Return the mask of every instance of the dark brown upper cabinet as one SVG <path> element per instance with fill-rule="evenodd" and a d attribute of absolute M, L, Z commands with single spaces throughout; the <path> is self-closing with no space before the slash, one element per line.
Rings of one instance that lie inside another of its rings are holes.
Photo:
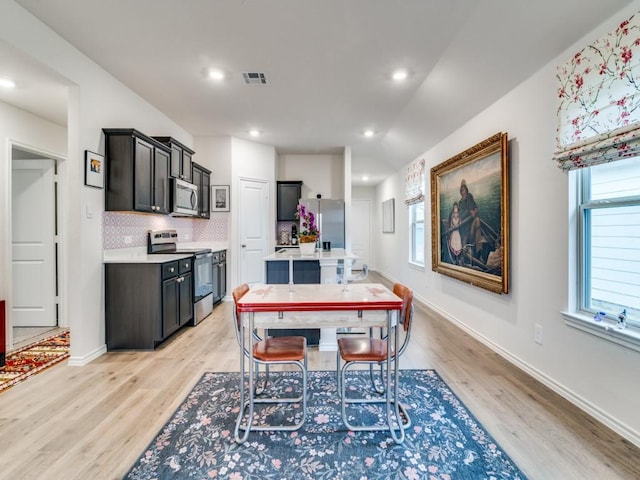
<path fill-rule="evenodd" d="M 174 178 L 182 179 L 193 184 L 192 173 L 192 157 L 195 152 L 171 137 L 154 136 L 153 138 L 158 141 L 167 146 L 171 149 L 170 176 Z"/>
<path fill-rule="evenodd" d="M 301 195 L 302 181 L 277 181 L 277 221 L 297 221 L 296 216 L 297 206 Z"/>
<path fill-rule="evenodd" d="M 211 171 L 198 164 L 193 161 L 192 166 L 193 178 L 192 183 L 198 187 L 198 218 L 210 218 L 210 196 L 211 192 L 210 185 L 210 177 Z"/>
<path fill-rule="evenodd" d="M 103 129 L 105 136 L 105 150 L 107 177 L 105 199 L 105 210 L 116 211 L 133 211 L 166 214 L 170 213 L 170 199 L 169 168 L 171 152 L 170 148 L 134 129 Z"/>

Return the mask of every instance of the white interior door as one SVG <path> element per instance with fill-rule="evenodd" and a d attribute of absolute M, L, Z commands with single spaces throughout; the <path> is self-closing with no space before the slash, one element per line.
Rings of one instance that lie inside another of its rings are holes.
<path fill-rule="evenodd" d="M 352 270 L 360 270 L 363 264 L 367 264 L 371 267 L 370 259 L 371 253 L 371 210 L 371 202 L 367 199 L 353 199 L 351 204 L 352 212 L 352 224 L 351 228 L 352 244 L 352 252 L 359 257 L 353 266 Z"/>
<path fill-rule="evenodd" d="M 265 264 L 264 257 L 268 256 L 269 234 L 269 189 L 266 181 L 249 180 L 241 179 L 240 184 L 239 211 L 240 247 L 240 283 L 250 284 L 265 282 Z"/>
<path fill-rule="evenodd" d="M 11 318 L 13 327 L 28 326 L 56 326 L 57 322 L 56 314 L 55 265 L 55 194 L 54 186 L 55 160 L 13 160 L 12 165 L 12 278 Z"/>

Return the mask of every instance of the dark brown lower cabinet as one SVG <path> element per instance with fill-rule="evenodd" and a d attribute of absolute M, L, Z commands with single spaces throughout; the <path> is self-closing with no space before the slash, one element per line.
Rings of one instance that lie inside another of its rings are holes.
<path fill-rule="evenodd" d="M 105 319 L 107 350 L 150 350 L 155 348 L 163 341 L 193 319 L 192 259 L 190 257 L 181 260 L 162 263 L 105 263 Z"/>
<path fill-rule="evenodd" d="M 192 319 L 193 313 L 193 304 L 191 299 L 192 285 L 192 274 L 188 274 L 162 281 L 163 317 L 163 337 L 166 338 Z"/>
<path fill-rule="evenodd" d="M 318 260 L 297 260 L 293 262 L 293 276 L 294 284 L 317 284 L 321 283 L 321 270 Z M 266 268 L 267 284 L 287 284 L 289 280 L 289 263 L 287 260 L 277 261 L 266 261 Z M 308 345 L 315 346 L 319 344 L 320 334 L 320 329 L 312 329 L 272 329 L 268 330 L 269 335 L 275 336 L 301 335 L 306 337 Z"/>

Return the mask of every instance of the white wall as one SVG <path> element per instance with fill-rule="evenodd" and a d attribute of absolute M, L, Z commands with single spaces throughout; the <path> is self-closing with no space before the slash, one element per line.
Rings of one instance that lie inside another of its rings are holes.
<path fill-rule="evenodd" d="M 194 148 L 195 152 L 193 160 L 211 171 L 210 180 L 210 185 L 227 185 L 231 186 L 233 184 L 232 173 L 232 138 L 228 136 L 218 136 L 214 137 L 194 137 Z M 224 239 L 230 240 L 230 229 L 232 215 L 236 212 L 234 194 L 234 188 L 230 188 L 230 212 L 210 212 L 210 220 L 221 226 L 220 222 L 225 221 L 226 223 Z M 228 278 L 233 270 L 231 260 L 232 252 L 228 250 Z"/>
<path fill-rule="evenodd" d="M 150 135 L 172 136 L 189 146 L 193 138 L 183 129 L 127 88 L 14 2 L 8 0 L 0 3 L 0 38 L 60 75 L 69 85 L 68 137 L 67 142 L 68 160 L 63 164 L 61 210 L 63 235 L 62 268 L 62 293 L 67 304 L 63 312 L 73 333 L 70 364 L 84 364 L 105 350 L 104 316 L 104 293 L 102 251 L 101 215 L 104 208 L 104 191 L 83 186 L 83 158 L 85 149 L 104 154 L 103 127 L 132 127 Z M 91 219 L 85 213 L 88 209 L 93 214 Z M 6 243 L 0 247 L 6 251 Z"/>
<path fill-rule="evenodd" d="M 378 271 L 383 272 L 395 281 L 401 278 L 403 282 L 418 281 L 418 277 L 411 276 L 416 272 L 415 267 L 411 267 L 407 264 L 408 254 L 408 223 L 407 210 L 404 204 L 404 172 L 402 171 L 388 178 L 376 187 L 376 198 L 373 203 L 374 217 L 372 223 L 374 234 L 374 251 L 377 252 L 375 264 Z M 382 223 L 381 202 L 394 198 L 394 233 L 382 233 Z M 418 273 L 423 271 L 419 268 Z M 398 270 L 399 266 L 404 268 Z"/>
<path fill-rule="evenodd" d="M 386 253 L 379 261 L 379 269 L 391 279 L 401 279 L 414 289 L 418 298 L 591 414 L 640 446 L 640 411 L 637 407 L 640 375 L 640 353 L 619 346 L 566 326 L 560 313 L 568 307 L 568 285 L 573 281 L 568 260 L 569 236 L 568 218 L 569 178 L 559 170 L 551 159 L 555 143 L 556 98 L 555 65 L 562 63 L 594 39 L 611 30 L 640 8 L 638 1 L 615 16 L 507 95 L 420 157 L 426 160 L 427 171 L 425 211 L 430 212 L 429 169 L 499 131 L 508 132 L 511 173 L 511 286 L 509 295 L 498 295 L 431 271 L 431 224 L 426 219 L 426 265 L 423 273 L 408 266 L 407 208 L 403 204 L 403 171 L 377 187 L 378 203 L 390 197 L 396 197 L 396 232 L 392 239 L 378 234 L 379 251 Z M 533 339 L 534 323 L 543 326 L 543 345 L 536 344 Z"/>
<path fill-rule="evenodd" d="M 316 198 L 316 194 L 321 194 L 323 198 L 345 199 L 344 187 L 345 183 L 344 162 L 344 155 L 340 154 L 333 155 L 282 155 L 278 156 L 277 180 L 300 180 L 304 182 L 302 189 L 302 198 Z"/>
<path fill-rule="evenodd" d="M 194 147 L 195 153 L 192 160 L 212 171 L 210 179 L 212 185 L 230 185 L 231 181 L 231 145 L 232 147 L 231 137 L 225 136 L 219 136 L 215 137 L 194 137 Z"/>
<path fill-rule="evenodd" d="M 354 186 L 352 189 L 352 199 L 368 199 L 372 201 L 376 199 L 376 187 L 372 187 Z"/>

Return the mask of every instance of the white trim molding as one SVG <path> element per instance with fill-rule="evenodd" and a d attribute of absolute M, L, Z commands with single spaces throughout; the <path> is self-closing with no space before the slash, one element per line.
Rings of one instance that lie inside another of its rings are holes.
<path fill-rule="evenodd" d="M 640 432 L 636 431 L 601 409 L 584 398 L 522 360 L 481 334 L 426 300 L 417 296 L 413 298 L 428 311 L 430 310 L 454 324 L 499 355 L 537 380 L 585 412 L 640 448 Z"/>
<path fill-rule="evenodd" d="M 100 356 L 107 352 L 106 344 L 84 356 L 79 357 L 77 356 L 71 356 L 69 359 L 67 364 L 70 366 L 84 366 Z"/>

